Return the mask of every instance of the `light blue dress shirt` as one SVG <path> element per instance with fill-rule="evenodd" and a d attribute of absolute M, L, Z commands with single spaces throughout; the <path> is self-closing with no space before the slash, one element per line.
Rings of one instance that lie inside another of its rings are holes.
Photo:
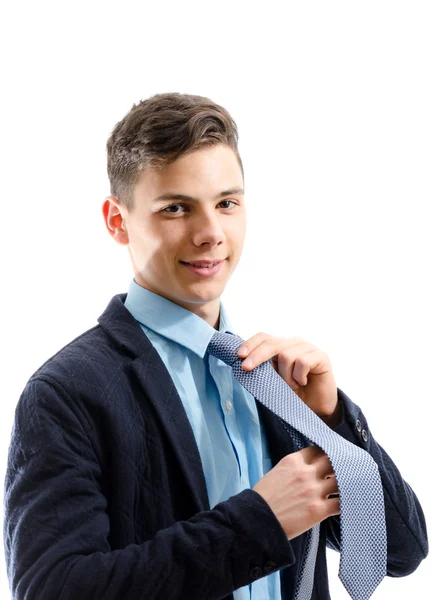
<path fill-rule="evenodd" d="M 266 436 L 260 421 L 255 399 L 234 377 L 231 367 L 207 352 L 207 346 L 215 331 L 205 320 L 173 302 L 138 285 L 133 278 L 124 305 L 137 321 L 159 354 L 173 380 L 191 425 L 201 458 L 209 500 L 210 508 L 247 488 L 252 488 L 273 465 L 269 453 Z M 277 571 L 234 591 L 234 600 L 281 600 L 280 575 Z M 221 301 L 219 331 L 235 333 Z"/>

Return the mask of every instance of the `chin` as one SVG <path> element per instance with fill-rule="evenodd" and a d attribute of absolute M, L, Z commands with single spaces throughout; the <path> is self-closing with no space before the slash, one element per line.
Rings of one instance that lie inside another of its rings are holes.
<path fill-rule="evenodd" d="M 221 296 L 224 288 L 217 288 L 212 291 L 196 290 L 195 292 L 192 290 L 185 290 L 184 296 L 188 299 L 189 302 L 198 303 L 209 303 L 218 300 Z"/>

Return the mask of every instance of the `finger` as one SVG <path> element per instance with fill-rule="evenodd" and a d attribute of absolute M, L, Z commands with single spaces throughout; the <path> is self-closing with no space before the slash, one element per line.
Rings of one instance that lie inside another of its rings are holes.
<path fill-rule="evenodd" d="M 299 338 L 292 341 L 281 338 L 276 338 L 272 337 L 262 340 L 260 344 L 252 350 L 249 351 L 247 357 L 243 362 L 241 366 L 246 370 L 251 370 L 268 360 L 276 359 L 277 365 L 282 361 L 284 356 L 292 356 L 294 359 L 302 354 L 312 351 L 315 347 Z M 292 378 L 289 372 L 289 367 L 287 367 L 287 372 L 290 376 L 293 385 L 297 385 Z M 291 342 L 293 346 L 285 346 Z M 291 362 L 293 366 L 293 361 L 288 361 L 288 365 Z M 282 376 L 284 379 L 284 372 Z"/>
<path fill-rule="evenodd" d="M 312 445 L 297 451 L 302 454 L 302 458 L 306 464 L 313 465 L 316 471 L 316 475 L 319 479 L 332 478 L 336 478 L 330 461 L 326 453 L 317 445 Z"/>
<path fill-rule="evenodd" d="M 316 473 L 316 477 L 325 482 L 330 486 L 333 485 L 337 486 L 337 480 L 334 472 L 327 456 L 325 455 L 324 457 L 318 456 L 315 461 L 314 466 Z"/>
<path fill-rule="evenodd" d="M 307 376 L 310 369 L 308 365 L 308 356 L 313 353 L 320 350 L 308 342 L 301 342 L 290 348 L 284 348 L 278 355 L 278 371 L 281 377 L 295 390 L 299 389 L 300 385 L 307 385 Z"/>
<path fill-rule="evenodd" d="M 243 341 L 238 349 L 237 354 L 242 357 L 248 356 L 260 345 L 265 341 L 272 341 L 276 344 L 282 344 L 284 347 L 286 343 L 293 346 L 305 341 L 302 338 L 296 337 L 291 338 L 287 340 L 284 338 L 277 337 L 263 332 L 259 332 L 247 340 Z"/>
<path fill-rule="evenodd" d="M 266 339 L 261 342 L 254 350 L 250 351 L 245 359 L 242 363 L 242 367 L 247 370 L 251 370 L 255 368 L 259 365 L 270 359 L 278 354 L 278 350 L 280 342 L 280 340 L 275 339 Z"/>
<path fill-rule="evenodd" d="M 331 495 L 337 495 L 338 497 L 339 492 L 336 480 L 335 478 L 328 478 L 330 479 L 323 480 L 322 483 L 322 496 L 326 498 L 327 498 Z"/>
<path fill-rule="evenodd" d="M 322 350 L 314 349 L 297 357 L 292 372 L 293 379 L 299 384 L 305 386 L 308 381 L 308 374 L 322 374 L 327 372 L 329 368 L 328 359 L 327 355 Z"/>
<path fill-rule="evenodd" d="M 243 341 L 237 352 L 238 355 L 245 356 L 251 352 L 267 337 L 270 337 L 265 332 L 259 332 L 247 340 Z"/>
<path fill-rule="evenodd" d="M 307 464 L 311 464 L 319 462 L 322 466 L 321 465 L 322 471 L 321 475 L 323 478 L 325 474 L 329 474 L 332 470 L 329 460 L 325 452 L 317 445 L 312 445 L 304 448 L 296 452 L 301 455 L 302 460 Z"/>
<path fill-rule="evenodd" d="M 340 514 L 340 501 L 338 497 L 337 498 L 329 499 L 325 500 L 325 505 L 327 512 L 328 516 L 335 516 Z"/>

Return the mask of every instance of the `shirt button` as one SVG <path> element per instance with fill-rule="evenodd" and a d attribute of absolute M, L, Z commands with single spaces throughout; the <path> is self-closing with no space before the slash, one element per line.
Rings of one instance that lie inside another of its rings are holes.
<path fill-rule="evenodd" d="M 362 429 L 362 435 L 361 433 L 363 441 L 366 442 L 368 438 L 367 431 L 364 429 Z"/>
<path fill-rule="evenodd" d="M 358 421 L 357 419 L 356 424 L 356 429 L 360 434 L 362 427 L 362 425 L 359 419 Z"/>
<path fill-rule="evenodd" d="M 246 483 L 246 478 L 244 474 L 242 477 L 242 483 L 246 484 L 244 483 Z"/>
<path fill-rule="evenodd" d="M 258 579 L 258 578 L 262 577 L 262 570 L 258 567 L 253 567 L 249 572 L 249 576 L 254 580 Z"/>
<path fill-rule="evenodd" d="M 229 401 L 228 400 L 225 404 L 227 410 L 230 411 L 232 408 L 232 403 Z"/>

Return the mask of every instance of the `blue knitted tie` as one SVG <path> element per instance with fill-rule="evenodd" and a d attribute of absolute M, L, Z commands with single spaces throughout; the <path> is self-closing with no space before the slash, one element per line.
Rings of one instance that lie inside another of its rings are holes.
<path fill-rule="evenodd" d="M 241 368 L 242 359 L 237 356 L 238 349 L 244 340 L 235 335 L 216 331 L 208 346 L 208 352 L 232 367 L 234 376 L 255 398 L 278 416 L 299 449 L 316 444 L 327 454 L 335 474 L 339 493 L 340 509 L 341 548 L 339 577 L 350 596 L 354 600 L 368 600 L 386 574 L 387 553 L 386 525 L 383 489 L 377 465 L 369 453 L 337 434 L 305 404 L 275 370 L 269 360 L 248 372 Z M 314 582 L 314 570 L 319 538 L 319 523 L 309 530 L 306 553 L 299 575 L 294 600 L 310 600 Z"/>

